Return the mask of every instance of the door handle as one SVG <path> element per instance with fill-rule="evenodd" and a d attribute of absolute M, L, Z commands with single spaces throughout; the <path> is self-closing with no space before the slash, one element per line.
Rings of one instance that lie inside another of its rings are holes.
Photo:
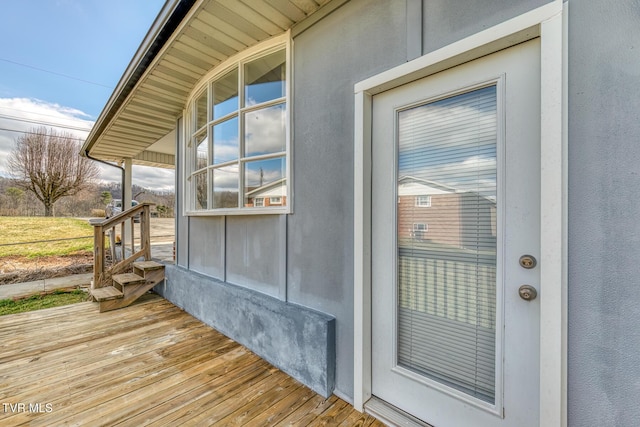
<path fill-rule="evenodd" d="M 522 299 L 527 301 L 531 301 L 537 298 L 537 292 L 536 290 L 533 286 L 529 285 L 522 285 L 519 289 L 519 294 Z"/>

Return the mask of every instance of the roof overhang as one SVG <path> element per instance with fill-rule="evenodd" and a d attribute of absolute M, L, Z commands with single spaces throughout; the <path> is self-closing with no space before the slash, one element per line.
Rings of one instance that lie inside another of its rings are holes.
<path fill-rule="evenodd" d="M 189 95 L 197 83 L 212 69 L 227 59 L 262 41 L 290 30 L 300 32 L 349 0 L 259 0 L 248 2 L 233 0 L 167 0 L 93 127 L 82 148 L 82 153 L 101 160 L 119 162 L 126 158 L 133 158 L 133 163 L 172 168 L 175 164 L 175 131 L 177 118 L 181 116 Z"/>

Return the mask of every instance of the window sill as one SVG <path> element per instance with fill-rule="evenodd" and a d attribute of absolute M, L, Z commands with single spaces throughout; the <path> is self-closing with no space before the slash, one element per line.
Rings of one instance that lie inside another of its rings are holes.
<path fill-rule="evenodd" d="M 184 215 L 187 216 L 235 216 L 258 215 L 274 215 L 291 214 L 293 210 L 289 207 L 266 207 L 264 208 L 236 209 L 222 209 L 208 210 L 186 211 Z"/>

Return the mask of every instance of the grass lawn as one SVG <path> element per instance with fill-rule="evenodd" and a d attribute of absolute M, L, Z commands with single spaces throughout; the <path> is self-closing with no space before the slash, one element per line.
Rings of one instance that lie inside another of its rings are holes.
<path fill-rule="evenodd" d="M 85 301 L 88 301 L 88 294 L 81 290 L 75 290 L 70 292 L 60 291 L 56 291 L 50 294 L 40 295 L 40 294 L 16 300 L 8 299 L 4 300 L 0 300 L 0 315 L 14 314 L 24 312 L 48 308 L 72 304 Z"/>
<path fill-rule="evenodd" d="M 74 253 L 93 250 L 93 227 L 85 220 L 73 218 L 38 217 L 0 217 L 0 257 L 7 256 L 15 256 L 38 257 L 56 255 L 68 255 Z M 56 242 L 49 242 L 3 246 L 9 244 L 47 240 L 72 238 L 76 237 L 87 237 L 82 239 L 68 240 Z"/>

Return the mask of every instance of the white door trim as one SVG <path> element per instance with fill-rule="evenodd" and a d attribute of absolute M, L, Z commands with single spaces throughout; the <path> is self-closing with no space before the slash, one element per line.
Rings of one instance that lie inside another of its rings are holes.
<path fill-rule="evenodd" d="M 363 412 L 364 403 L 371 398 L 371 151 L 372 108 L 373 95 L 537 37 L 541 40 L 541 185 L 545 190 L 541 195 L 540 313 L 540 426 L 566 426 L 567 299 L 566 260 L 567 237 L 566 216 L 567 173 L 566 160 L 566 5 L 561 0 L 555 0 L 546 5 L 360 82 L 355 85 L 354 174 L 354 407 Z"/>

